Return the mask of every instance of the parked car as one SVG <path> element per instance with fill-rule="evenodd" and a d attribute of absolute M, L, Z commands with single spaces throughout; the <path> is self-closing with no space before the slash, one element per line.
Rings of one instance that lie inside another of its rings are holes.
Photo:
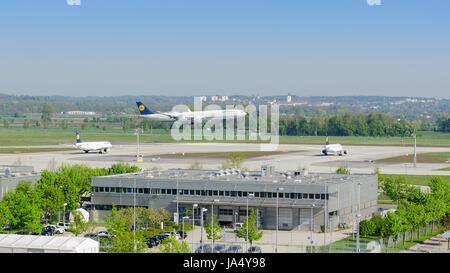
<path fill-rule="evenodd" d="M 48 236 L 53 236 L 55 233 L 56 228 L 53 226 L 46 226 L 42 229 L 41 234 L 41 235 Z"/>
<path fill-rule="evenodd" d="M 159 245 L 160 242 L 159 239 L 158 240 L 156 236 L 148 238 L 151 239 L 155 242 L 156 247 L 158 245 Z"/>
<path fill-rule="evenodd" d="M 212 249 L 211 245 L 206 244 L 202 246 L 201 246 L 195 250 L 195 253 L 212 253 Z"/>
<path fill-rule="evenodd" d="M 69 223 L 61 222 L 60 222 L 55 226 L 63 228 L 66 232 L 67 231 L 70 225 Z"/>
<path fill-rule="evenodd" d="M 163 233 L 163 235 L 167 235 L 168 236 L 172 235 L 176 237 L 177 240 L 180 240 L 181 237 L 180 236 L 176 231 L 171 231 Z"/>
<path fill-rule="evenodd" d="M 148 238 L 147 241 L 147 245 L 150 249 L 151 248 L 157 245 L 154 239 L 150 238 Z"/>
<path fill-rule="evenodd" d="M 242 251 L 242 247 L 239 245 L 232 245 L 227 249 L 226 253 L 241 253 Z"/>
<path fill-rule="evenodd" d="M 106 231 L 99 231 L 96 236 L 99 237 L 109 238 L 116 237 L 116 235 L 110 234 Z"/>
<path fill-rule="evenodd" d="M 260 247 L 258 246 L 253 246 L 248 249 L 248 253 L 262 253 L 262 251 Z"/>
<path fill-rule="evenodd" d="M 55 226 L 55 234 L 64 234 L 64 233 L 66 230 L 65 231 L 64 227 L 59 226 Z"/>
<path fill-rule="evenodd" d="M 227 248 L 226 247 L 225 245 L 221 244 L 217 245 L 215 245 L 213 251 L 213 253 L 226 253 Z"/>
<path fill-rule="evenodd" d="M 185 239 L 187 237 L 187 233 L 183 231 L 176 231 L 179 235 L 181 238 Z"/>
<path fill-rule="evenodd" d="M 165 239 L 169 237 L 169 235 L 165 234 L 162 234 L 154 236 L 156 237 L 157 240 L 158 238 L 159 243 L 162 243 L 164 240 Z"/>

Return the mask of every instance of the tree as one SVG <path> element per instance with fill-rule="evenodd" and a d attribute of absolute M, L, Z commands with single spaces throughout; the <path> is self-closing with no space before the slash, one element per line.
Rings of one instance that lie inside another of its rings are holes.
<path fill-rule="evenodd" d="M 162 253 L 191 253 L 190 247 L 189 246 L 186 241 L 182 240 L 178 240 L 175 235 L 170 235 L 170 236 L 163 240 L 159 245 L 159 252 Z"/>
<path fill-rule="evenodd" d="M 89 222 L 85 222 L 85 220 L 82 215 L 81 212 L 77 211 L 72 211 L 72 213 L 74 217 L 74 222 L 73 224 L 68 230 L 76 236 L 80 235 L 81 233 L 86 232 L 89 226 Z"/>
<path fill-rule="evenodd" d="M 217 218 L 216 220 L 216 215 L 213 215 L 213 223 L 209 222 L 209 223 L 205 225 L 205 230 L 208 239 L 213 239 L 213 241 L 219 240 L 224 236 L 221 234 L 222 230 L 222 229 L 218 223 Z"/>
<path fill-rule="evenodd" d="M 42 110 L 42 114 L 41 118 L 43 122 L 47 122 L 47 123 L 51 122 L 52 115 L 55 111 L 52 104 L 51 103 L 47 103 L 43 106 Z"/>
<path fill-rule="evenodd" d="M 36 193 L 32 188 L 31 181 L 20 181 L 15 191 L 10 191 L 4 195 L 2 202 L 4 207 L 6 206 L 9 210 L 3 209 L 3 213 L 7 222 L 8 222 L 16 229 L 21 229 L 33 232 L 40 232 L 42 226 L 40 222 L 40 216 L 42 212 L 40 208 L 40 203 Z"/>
<path fill-rule="evenodd" d="M 244 153 L 240 152 L 231 152 L 229 157 L 231 164 L 231 166 L 238 169 L 241 168 L 242 165 L 245 158 Z"/>
<path fill-rule="evenodd" d="M 142 231 L 137 231 L 131 232 L 127 230 L 127 220 L 121 217 L 114 204 L 113 204 L 111 213 L 109 217 L 105 215 L 105 226 L 109 234 L 117 235 L 111 239 L 113 247 L 108 250 L 108 252 L 113 253 L 133 253 L 142 252 L 146 248 L 146 244 L 145 237 Z"/>
<path fill-rule="evenodd" d="M 5 202 L 0 202 L 0 227 L 2 228 L 7 225 L 13 223 L 13 216 L 9 208 L 6 204 Z"/>
<path fill-rule="evenodd" d="M 236 229 L 236 235 L 238 238 L 242 238 L 247 241 L 247 226 L 248 228 L 248 240 L 250 243 L 250 247 L 252 247 L 253 241 L 257 241 L 260 240 L 263 234 L 263 231 L 260 231 L 260 226 L 256 226 L 256 216 L 253 209 L 251 209 L 248 219 L 245 220 L 242 226 Z"/>
<path fill-rule="evenodd" d="M 388 239 L 387 242 L 387 248 L 389 245 L 389 238 L 397 236 L 402 229 L 401 220 L 399 216 L 394 212 L 387 212 L 386 216 L 384 218 L 383 226 L 382 231 L 382 235 Z M 397 240 L 394 241 L 397 242 Z"/>
<path fill-rule="evenodd" d="M 372 217 L 370 221 L 374 223 L 376 228 L 375 229 L 374 233 L 372 235 L 378 236 L 376 235 L 381 235 L 382 230 L 383 226 L 384 218 L 382 216 L 378 215 L 377 215 L 373 217 Z"/>
<path fill-rule="evenodd" d="M 346 168 L 338 168 L 336 171 L 337 174 L 350 174 L 350 170 Z"/>

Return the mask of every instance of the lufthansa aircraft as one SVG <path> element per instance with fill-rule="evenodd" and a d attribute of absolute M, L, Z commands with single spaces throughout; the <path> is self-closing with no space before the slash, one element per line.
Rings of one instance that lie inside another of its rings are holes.
<path fill-rule="evenodd" d="M 330 137 L 326 136 L 326 143 L 325 147 L 322 151 L 322 152 L 324 155 L 333 154 L 333 153 L 338 155 L 341 156 L 344 154 L 348 154 L 348 151 L 345 149 L 343 149 L 341 144 L 329 144 L 329 138 Z"/>
<path fill-rule="evenodd" d="M 141 117 L 149 119 L 156 121 L 165 122 L 186 121 L 186 122 L 190 121 L 193 125 L 194 121 L 200 122 L 205 121 L 216 119 L 224 119 L 228 117 L 241 117 L 246 116 L 247 113 L 245 111 L 237 109 L 225 110 L 219 110 L 197 111 L 191 112 L 190 110 L 187 112 L 165 112 L 163 113 L 159 112 L 155 113 L 150 111 L 142 102 L 136 102 L 140 113 Z"/>
<path fill-rule="evenodd" d="M 78 131 L 76 131 L 76 142 L 75 146 L 79 149 L 82 150 L 86 153 L 87 153 L 91 151 L 96 151 L 100 153 L 100 154 L 104 152 L 109 152 L 112 146 L 110 142 L 82 142 L 80 135 Z"/>

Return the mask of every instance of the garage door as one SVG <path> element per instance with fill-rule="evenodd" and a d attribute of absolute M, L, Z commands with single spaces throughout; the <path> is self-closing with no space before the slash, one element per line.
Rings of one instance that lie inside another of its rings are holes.
<path fill-rule="evenodd" d="M 293 222 L 292 209 L 290 208 L 279 208 L 279 228 L 287 228 L 292 226 Z"/>

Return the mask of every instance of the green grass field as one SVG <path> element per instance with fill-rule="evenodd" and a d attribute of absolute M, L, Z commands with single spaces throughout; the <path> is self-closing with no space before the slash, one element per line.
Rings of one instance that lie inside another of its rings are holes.
<path fill-rule="evenodd" d="M 12 127 L 8 128 L 0 127 L 0 146 L 27 146 L 54 145 L 64 143 L 74 143 L 76 128 L 63 129 L 57 128 L 44 129 L 40 127 L 31 127 L 27 129 L 16 127 Z M 339 143 L 345 145 L 375 145 L 398 146 L 413 146 L 413 138 L 389 137 L 336 137 L 330 136 L 330 143 Z M 136 135 L 134 135 L 134 129 L 124 133 L 121 129 L 108 129 L 104 130 L 95 128 L 90 128 L 83 131 L 79 129 L 81 137 L 84 141 L 100 141 L 105 140 L 113 142 L 128 142 L 132 143 L 136 142 Z M 450 134 L 427 132 L 422 132 L 417 138 L 417 146 L 429 146 L 450 147 Z M 324 136 L 280 136 L 279 144 L 324 144 Z M 176 142 L 171 136 L 170 131 L 154 129 L 150 135 L 148 132 L 139 136 L 142 143 L 155 142 Z M 234 142 L 263 143 L 268 141 L 250 141 L 249 139 L 240 141 L 236 140 L 231 141 L 221 140 L 216 140 L 212 141 L 202 140 L 206 142 Z M 192 140 L 184 140 L 181 142 L 199 142 Z"/>
<path fill-rule="evenodd" d="M 432 152 L 434 153 L 429 153 L 417 154 L 417 163 L 448 163 L 450 159 L 450 152 Z M 413 162 L 413 159 L 414 155 L 412 154 L 408 154 L 410 155 L 406 155 L 376 160 L 376 162 L 393 163 L 408 163 Z"/>
<path fill-rule="evenodd" d="M 410 184 L 415 185 L 424 186 L 428 186 L 429 181 L 430 181 L 433 176 L 434 175 L 407 175 L 389 174 L 383 174 L 383 176 L 388 177 L 386 176 L 397 177 L 405 177 L 407 182 Z M 444 179 L 444 181 L 450 184 L 450 176 L 444 175 L 438 175 Z"/>
<path fill-rule="evenodd" d="M 30 153 L 47 152 L 64 151 L 77 150 L 74 148 L 4 148 L 0 147 L 0 154 L 17 154 Z"/>

